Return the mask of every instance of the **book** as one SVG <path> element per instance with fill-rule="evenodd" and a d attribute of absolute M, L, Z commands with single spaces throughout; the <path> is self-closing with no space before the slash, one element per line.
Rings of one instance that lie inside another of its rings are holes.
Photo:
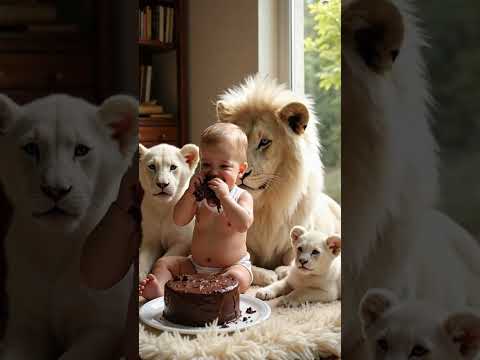
<path fill-rule="evenodd" d="M 173 43 L 174 37 L 174 8 L 171 8 L 170 13 L 170 35 L 169 42 L 172 43 Z"/>
<path fill-rule="evenodd" d="M 165 9 L 162 5 L 158 7 L 159 11 L 159 40 L 162 42 L 166 41 L 165 40 Z"/>
<path fill-rule="evenodd" d="M 25 4 L 21 3 L 16 5 L 4 5 L 0 4 L 0 25 L 14 25 L 27 24 L 44 23 L 55 22 L 57 15 L 57 8 L 52 4 Z"/>
<path fill-rule="evenodd" d="M 148 65 L 146 69 L 146 78 L 145 82 L 146 82 L 145 88 L 146 86 L 145 95 L 145 102 L 149 103 L 151 95 L 151 88 L 152 70 L 152 66 L 150 65 Z"/>
<path fill-rule="evenodd" d="M 162 106 L 160 105 L 154 104 L 150 104 L 142 103 L 139 108 L 139 113 L 142 114 L 147 114 L 151 115 L 152 114 L 165 116 L 163 115 L 170 115 L 168 114 L 164 114 L 163 112 L 164 110 Z"/>
<path fill-rule="evenodd" d="M 145 67 L 146 66 L 142 65 L 140 67 L 140 101 L 143 102 L 144 102 L 145 96 L 144 92 L 145 84 Z"/>

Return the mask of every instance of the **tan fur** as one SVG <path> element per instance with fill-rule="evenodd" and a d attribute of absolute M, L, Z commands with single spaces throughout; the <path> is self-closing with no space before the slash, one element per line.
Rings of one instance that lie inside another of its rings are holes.
<path fill-rule="evenodd" d="M 289 306 L 297 306 L 307 302 L 329 302 L 340 299 L 341 295 L 341 261 L 340 252 L 341 240 L 337 235 L 327 236 L 317 231 L 308 231 L 304 228 L 300 226 L 295 226 L 291 231 L 292 247 L 295 253 L 295 259 L 290 266 L 287 277 L 257 291 L 256 297 L 265 300 L 269 300 L 285 294 L 278 304 Z M 313 251 L 319 252 L 314 255 Z"/>
<path fill-rule="evenodd" d="M 143 235 L 139 258 L 139 279 L 144 279 L 156 259 L 161 256 L 187 256 L 190 251 L 194 222 L 181 227 L 176 225 L 173 220 L 173 208 L 188 186 L 191 177 L 195 171 L 199 160 L 199 150 L 196 145 L 188 144 L 179 149 L 177 147 L 166 144 L 161 144 L 148 149 L 140 144 L 140 153 L 139 168 L 140 182 L 144 191 L 144 196 L 141 207 L 142 213 L 142 231 Z M 169 184 L 163 189 L 166 194 L 158 195 L 162 190 L 158 184 Z M 171 170 L 172 165 L 177 169 Z"/>
<path fill-rule="evenodd" d="M 270 269 L 289 264 L 293 257 L 289 240 L 289 231 L 295 225 L 302 225 L 309 229 L 315 228 L 325 233 L 340 233 L 340 206 L 323 193 L 323 167 L 320 157 L 320 145 L 317 130 L 317 120 L 312 109 L 312 103 L 310 99 L 297 96 L 283 86 L 270 79 L 258 75 L 247 79 L 238 87 L 234 87 L 222 95 L 217 105 L 218 121 L 232 122 L 241 127 L 248 136 L 249 143 L 248 156 L 249 170 L 240 185 L 251 193 L 254 199 L 254 212 L 255 220 L 248 233 L 247 244 L 253 260 L 253 264 Z M 277 276 L 274 272 L 254 267 L 255 284 L 266 285 L 276 280 Z M 268 146 L 258 148 L 262 137 L 272 141 Z"/>

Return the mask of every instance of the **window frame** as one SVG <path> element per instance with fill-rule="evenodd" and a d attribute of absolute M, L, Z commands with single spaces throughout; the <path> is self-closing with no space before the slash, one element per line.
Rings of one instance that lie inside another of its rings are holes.
<path fill-rule="evenodd" d="M 304 4 L 304 0 L 259 0 L 259 49 L 258 53 L 259 59 L 259 72 L 265 75 L 275 78 L 281 83 L 286 84 L 288 88 L 299 94 L 304 94 Z"/>

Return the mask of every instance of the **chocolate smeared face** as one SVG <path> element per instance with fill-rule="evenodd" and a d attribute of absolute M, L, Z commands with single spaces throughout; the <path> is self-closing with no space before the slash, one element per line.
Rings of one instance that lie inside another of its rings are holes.
<path fill-rule="evenodd" d="M 221 206 L 220 200 L 216 196 L 214 191 L 208 186 L 208 182 L 216 177 L 211 175 L 210 175 L 206 175 L 202 184 L 195 190 L 194 195 L 197 201 L 201 201 L 204 199 L 206 199 L 208 203 L 212 205 L 217 207 L 218 212 L 220 212 Z"/>

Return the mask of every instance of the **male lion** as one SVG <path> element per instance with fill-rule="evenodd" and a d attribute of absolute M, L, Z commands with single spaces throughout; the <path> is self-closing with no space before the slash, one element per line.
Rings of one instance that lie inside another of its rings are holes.
<path fill-rule="evenodd" d="M 323 167 L 320 157 L 320 145 L 317 130 L 317 120 L 312 109 L 312 100 L 296 95 L 271 79 L 258 75 L 246 79 L 244 83 L 225 92 L 217 104 L 217 113 L 219 121 L 234 123 L 242 128 L 249 138 L 248 157 L 249 169 L 243 177 L 240 186 L 250 192 L 254 199 L 254 222 L 247 235 L 247 245 L 253 261 L 254 282 L 258 285 L 267 285 L 278 279 L 277 274 L 270 269 L 276 269 L 280 273 L 280 266 L 289 265 L 294 256 L 289 239 L 289 230 L 297 224 L 309 229 L 315 229 L 327 234 L 340 233 L 340 205 L 323 193 Z"/>
<path fill-rule="evenodd" d="M 402 298 L 409 297 L 440 303 L 448 309 L 469 305 L 480 305 L 478 285 L 480 251 L 473 238 L 449 218 L 435 210 L 437 191 L 436 145 L 429 124 L 429 107 L 430 100 L 421 51 L 424 42 L 415 20 L 410 2 L 406 0 L 342 0 L 342 147 L 344 156 L 342 163 L 343 206 L 350 210 L 343 213 L 343 279 L 344 283 L 343 304 L 347 310 L 342 313 L 342 347 L 347 353 L 361 342 L 359 321 L 355 313 L 362 297 L 368 289 L 373 287 L 390 288 Z"/>

